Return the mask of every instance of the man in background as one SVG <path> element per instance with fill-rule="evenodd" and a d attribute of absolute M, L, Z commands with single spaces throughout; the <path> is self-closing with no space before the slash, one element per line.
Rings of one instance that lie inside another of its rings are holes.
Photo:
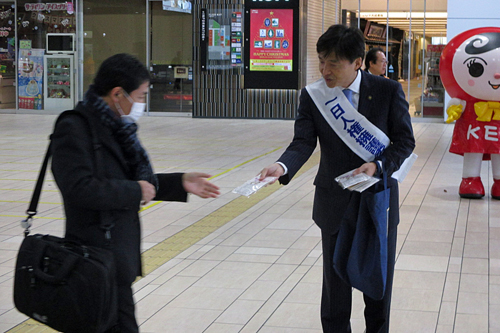
<path fill-rule="evenodd" d="M 386 72 L 387 62 L 386 57 L 384 51 L 380 48 L 376 47 L 369 50 L 366 55 L 365 60 L 365 70 L 371 74 L 388 78 L 385 76 Z"/>

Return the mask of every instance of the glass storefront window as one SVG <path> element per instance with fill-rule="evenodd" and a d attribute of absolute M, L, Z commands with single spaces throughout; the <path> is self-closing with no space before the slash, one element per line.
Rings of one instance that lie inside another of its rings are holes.
<path fill-rule="evenodd" d="M 2 1 L 0 4 L 0 109 L 13 109 L 16 105 L 15 78 L 16 74 L 15 69 L 16 48 L 15 37 L 16 30 L 15 17 L 15 6 L 13 2 L 7 1 Z"/>
<path fill-rule="evenodd" d="M 49 73 L 44 63 L 50 54 L 62 53 L 71 58 L 75 56 L 75 50 L 76 16 L 73 2 L 60 1 L 37 3 L 19 0 L 17 4 L 17 15 L 15 22 L 17 31 L 18 69 L 17 77 L 18 97 L 18 108 L 39 110 L 50 109 L 46 107 L 48 95 L 65 95 L 69 98 L 68 106 L 72 107 L 74 100 L 74 84 L 72 80 L 52 75 L 50 79 L 55 82 L 64 82 L 60 85 L 54 84 L 48 85 L 47 81 Z M 54 109 L 65 108 L 61 103 L 55 103 Z M 73 68 L 67 67 L 64 72 L 73 73 Z"/>
<path fill-rule="evenodd" d="M 113 55 L 119 53 L 128 53 L 133 55 L 146 65 L 146 2 L 142 0 L 116 1 L 88 0 L 82 0 L 83 22 L 83 45 L 84 49 L 83 72 L 83 93 L 87 90 L 93 79 L 100 65 L 104 60 Z"/>
<path fill-rule="evenodd" d="M 446 43 L 446 32 L 447 0 L 429 1 L 425 0 L 421 1 L 403 0 L 375 1 L 343 0 L 342 7 L 345 17 L 349 16 L 350 25 L 357 25 L 358 21 L 352 17 L 357 16 L 361 30 L 364 31 L 367 43 L 367 50 L 373 47 L 380 47 L 385 51 L 388 62 L 386 75 L 400 82 L 410 106 L 410 113 L 412 117 L 433 117 L 442 118 L 444 110 L 444 90 L 440 81 L 438 72 L 440 52 Z"/>
<path fill-rule="evenodd" d="M 193 16 L 189 2 L 172 1 L 167 3 L 173 4 L 177 7 L 166 6 L 162 1 L 150 1 L 150 34 L 151 38 L 150 51 L 151 86 L 149 97 L 149 110 L 153 112 L 192 112 L 193 96 L 193 70 L 192 66 L 193 34 L 192 24 Z M 175 10 L 183 7 L 188 7 L 183 10 Z"/>

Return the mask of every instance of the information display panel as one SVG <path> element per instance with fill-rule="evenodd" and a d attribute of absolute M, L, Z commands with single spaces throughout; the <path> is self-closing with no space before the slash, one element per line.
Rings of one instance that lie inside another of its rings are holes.
<path fill-rule="evenodd" d="M 242 6 L 236 6 L 241 8 L 225 9 L 210 9 L 202 8 L 200 18 L 200 62 L 202 71 L 211 70 L 229 70 L 243 68 L 242 57 L 242 26 L 243 10 Z"/>
<path fill-rule="evenodd" d="M 249 58 L 250 71 L 293 71 L 293 9 L 250 9 L 250 60 Z"/>
<path fill-rule="evenodd" d="M 273 1 L 251 0 L 245 0 L 245 58 L 244 85 L 246 89 L 298 89 L 299 42 L 299 0 L 277 0 Z"/>

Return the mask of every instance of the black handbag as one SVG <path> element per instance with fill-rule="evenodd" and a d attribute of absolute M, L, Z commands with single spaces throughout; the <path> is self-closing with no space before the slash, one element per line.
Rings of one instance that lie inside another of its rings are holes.
<path fill-rule="evenodd" d="M 59 237 L 38 234 L 28 235 L 32 220 L 35 215 L 47 167 L 51 154 L 51 148 L 49 144 L 27 213 L 29 217 L 21 223 L 25 230 L 25 237 L 21 245 L 17 258 L 14 281 L 14 302 L 17 309 L 28 316 L 56 330 L 66 332 L 103 332 L 113 329 L 117 326 L 118 306 L 115 264 L 112 252 L 106 249 L 82 245 Z M 96 158 L 96 168 L 100 173 L 100 147 L 94 128 L 90 125 Z M 110 230 L 113 225 L 108 225 L 101 221 L 101 227 L 106 234 L 106 239 L 110 240 Z M 65 111 L 58 119 L 68 114 L 79 114 L 87 119 L 83 113 L 76 111 Z"/>

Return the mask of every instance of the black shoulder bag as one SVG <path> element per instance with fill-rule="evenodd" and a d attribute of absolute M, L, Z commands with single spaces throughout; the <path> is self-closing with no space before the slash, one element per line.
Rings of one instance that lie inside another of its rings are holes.
<path fill-rule="evenodd" d="M 33 218 L 37 213 L 37 207 L 46 171 L 51 154 L 51 145 L 49 144 L 27 213 L 28 217 L 20 223 L 25 229 L 25 237 L 21 245 L 17 258 L 14 282 L 14 302 L 17 309 L 28 316 L 56 330 L 66 332 L 104 332 L 117 325 L 117 316 L 118 308 L 114 258 L 112 252 L 102 248 L 81 245 L 56 236 L 37 234 L 29 236 L 29 230 Z M 92 140 L 95 153 L 97 174 L 102 173 L 102 159 L 98 137 L 91 123 L 89 123 L 92 134 Z M 69 114 L 77 114 L 90 121 L 83 112 L 73 111 L 65 111 L 57 120 Z M 107 225 L 101 221 L 101 225 L 109 241 L 111 225 Z"/>

